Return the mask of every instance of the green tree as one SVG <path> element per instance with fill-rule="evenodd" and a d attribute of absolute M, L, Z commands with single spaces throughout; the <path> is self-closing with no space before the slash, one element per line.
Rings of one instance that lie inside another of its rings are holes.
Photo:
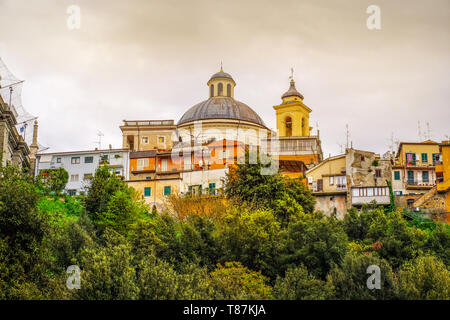
<path fill-rule="evenodd" d="M 238 262 L 226 262 L 224 266 L 219 264 L 216 270 L 211 273 L 211 280 L 214 291 L 214 299 L 237 300 L 249 300 L 254 299 L 263 300 L 272 299 L 272 289 L 268 284 L 268 278 L 264 277 L 261 273 L 250 270 Z"/>
<path fill-rule="evenodd" d="M 326 217 L 321 212 L 311 214 L 303 214 L 299 216 L 295 216 L 289 224 L 287 229 L 286 242 L 285 248 L 282 254 L 283 262 L 283 270 L 303 264 L 315 276 L 324 280 L 332 266 L 340 264 L 347 251 L 347 237 L 339 221 L 334 217 Z"/>
<path fill-rule="evenodd" d="M 321 300 L 332 299 L 334 296 L 334 289 L 330 281 L 323 281 L 316 278 L 308 272 L 308 270 L 303 266 L 288 269 L 284 277 L 277 277 L 277 279 L 274 288 L 274 295 L 276 299 L 285 300 Z"/>
<path fill-rule="evenodd" d="M 424 300 L 450 300 L 450 272 L 443 262 L 437 258 L 429 255 L 421 256 L 404 264 L 398 274 L 398 278 L 400 297 L 401 299 Z"/>
<path fill-rule="evenodd" d="M 67 171 L 63 168 L 58 168 L 56 169 L 47 169 L 41 170 L 36 178 L 37 184 L 44 192 L 44 194 L 49 195 L 53 195 L 57 196 L 61 195 L 68 181 L 69 176 Z"/>
<path fill-rule="evenodd" d="M 103 235 L 105 246 L 90 247 L 83 250 L 80 260 L 81 278 L 80 289 L 74 292 L 74 297 L 80 299 L 93 300 L 111 300 L 134 299 L 138 298 L 139 294 L 139 288 L 136 283 L 136 273 L 133 261 L 132 249 L 130 244 L 125 238 L 115 231 L 110 229 L 106 229 Z"/>
<path fill-rule="evenodd" d="M 388 300 L 397 298 L 397 288 L 394 274 L 389 264 L 386 260 L 379 258 L 372 254 L 365 254 L 349 252 L 345 257 L 340 267 L 336 266 L 330 271 L 330 278 L 335 290 L 336 299 L 353 300 Z M 367 268 L 372 265 L 376 265 L 380 268 L 381 284 L 381 289 L 369 289 L 367 285 L 367 279 L 371 276 L 367 272 Z"/>
<path fill-rule="evenodd" d="M 272 212 L 266 209 L 251 210 L 244 208 L 233 207 L 227 214 L 219 226 L 217 237 L 222 249 L 221 262 L 230 261 L 239 261 L 252 270 L 260 270 L 265 276 L 274 277 L 279 273 L 277 257 L 273 254 L 282 251 L 281 232 L 280 224 Z"/>

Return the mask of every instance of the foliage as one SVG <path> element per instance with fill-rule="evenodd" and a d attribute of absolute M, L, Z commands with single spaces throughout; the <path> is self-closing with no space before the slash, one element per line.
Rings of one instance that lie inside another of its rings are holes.
<path fill-rule="evenodd" d="M 314 211 L 315 201 L 301 180 L 289 179 L 277 174 L 268 177 L 261 174 L 262 164 L 238 166 L 230 171 L 229 180 L 225 188 L 228 197 L 178 197 L 171 211 L 150 211 L 134 190 L 104 167 L 97 171 L 87 196 L 56 195 L 55 191 L 44 192 L 40 181 L 12 166 L 0 167 L 0 299 L 309 299 L 449 299 L 450 226 L 433 222 L 407 222 L 401 213 L 372 205 L 350 210 L 343 220 Z M 81 290 L 66 289 L 67 267 L 74 264 L 81 267 Z M 381 290 L 367 288 L 367 268 L 370 264 L 381 267 Z"/>
<path fill-rule="evenodd" d="M 315 276 L 325 280 L 326 275 L 333 265 L 339 265 L 344 257 L 347 250 L 347 237 L 339 221 L 333 217 L 327 217 L 318 212 L 313 214 L 303 214 L 295 218 L 288 226 L 287 231 L 286 248 L 283 257 L 284 269 L 302 264 Z"/>
<path fill-rule="evenodd" d="M 239 261 L 249 268 L 255 270 L 260 270 L 265 275 L 271 277 L 275 276 L 278 271 L 277 260 L 274 256 L 274 252 L 278 252 L 282 249 L 280 224 L 272 212 L 266 209 L 261 209 L 253 211 L 233 207 L 220 224 L 217 237 L 223 253 L 220 262 L 231 261 Z"/>
<path fill-rule="evenodd" d="M 437 258 L 429 255 L 419 257 L 405 264 L 399 272 L 398 278 L 400 295 L 400 299 L 425 300 L 450 300 L 450 270 Z"/>
<path fill-rule="evenodd" d="M 226 262 L 224 266 L 219 264 L 216 270 L 211 273 L 211 277 L 212 285 L 214 289 L 215 299 L 246 300 L 263 300 L 272 299 L 272 288 L 267 283 L 269 279 L 265 277 L 258 272 L 252 271 L 245 267 L 240 262 Z"/>
<path fill-rule="evenodd" d="M 45 195 L 52 195 L 57 196 L 61 195 L 68 181 L 69 176 L 67 171 L 63 167 L 55 169 L 47 169 L 41 170 L 36 178 L 37 184 L 39 188 L 43 191 Z"/>
<path fill-rule="evenodd" d="M 395 280 L 395 276 L 389 264 L 386 260 L 379 258 L 372 254 L 368 254 L 349 252 L 345 257 L 340 267 L 336 266 L 330 271 L 330 278 L 335 290 L 335 297 L 339 299 L 350 300 L 374 300 L 397 299 L 397 288 Z M 367 285 L 367 281 L 370 275 L 367 272 L 367 268 L 372 265 L 376 265 L 380 268 L 381 284 L 381 289 L 368 289 Z"/>
<path fill-rule="evenodd" d="M 278 277 L 274 286 L 274 295 L 276 299 L 285 300 L 321 300 L 332 299 L 334 296 L 334 289 L 330 281 L 323 281 L 318 279 L 309 273 L 305 266 L 298 266 L 300 267 L 291 268 L 286 271 L 285 278 Z"/>

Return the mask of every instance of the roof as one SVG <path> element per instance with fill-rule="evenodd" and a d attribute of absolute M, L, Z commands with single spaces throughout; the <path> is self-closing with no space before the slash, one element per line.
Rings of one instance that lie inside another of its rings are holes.
<path fill-rule="evenodd" d="M 306 171 L 306 173 L 308 173 L 316 169 L 326 163 L 330 161 L 342 158 L 344 158 L 347 156 L 344 154 L 340 155 L 339 155 L 327 158 L 328 159 L 325 159 L 317 165 L 313 167 Z"/>
<path fill-rule="evenodd" d="M 431 140 L 426 140 L 422 142 L 400 142 L 398 147 L 397 154 L 397 158 L 400 153 L 400 151 L 403 145 L 439 145 L 439 143 Z"/>
<path fill-rule="evenodd" d="M 178 122 L 178 125 L 193 121 L 211 119 L 231 119 L 251 122 L 266 128 L 266 126 L 258 114 L 247 105 L 230 97 L 212 97 L 207 100 L 201 102 L 195 105 L 188 110 L 184 114 Z"/>
<path fill-rule="evenodd" d="M 147 151 L 142 151 L 130 152 L 130 159 L 141 158 L 146 158 L 155 157 L 156 153 L 156 151 L 154 150 L 151 150 Z"/>
<path fill-rule="evenodd" d="M 71 151 L 60 152 L 44 153 L 40 153 L 36 154 L 36 156 L 55 155 L 61 155 L 80 154 L 96 153 L 115 152 L 125 152 L 129 150 L 125 148 L 120 148 L 122 149 L 107 149 L 91 150 Z"/>
<path fill-rule="evenodd" d="M 304 98 L 302 94 L 298 92 L 295 86 L 295 84 L 294 80 L 291 80 L 290 82 L 290 86 L 289 90 L 282 95 L 282 99 L 288 97 L 293 96 L 297 96 L 301 98 L 303 100 Z"/>
<path fill-rule="evenodd" d="M 306 166 L 303 161 L 297 160 L 279 160 L 279 165 L 281 168 L 286 170 L 286 172 L 305 172 L 306 170 Z"/>
<path fill-rule="evenodd" d="M 225 72 L 223 72 L 223 70 L 220 71 L 212 75 L 209 81 L 213 79 L 220 78 L 225 78 L 230 79 L 234 81 L 234 80 L 231 75 Z"/>

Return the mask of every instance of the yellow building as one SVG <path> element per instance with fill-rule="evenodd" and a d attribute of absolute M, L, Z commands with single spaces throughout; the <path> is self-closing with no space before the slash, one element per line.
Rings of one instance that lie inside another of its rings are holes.
<path fill-rule="evenodd" d="M 436 179 L 435 166 L 439 161 L 440 154 L 439 149 L 439 143 L 429 140 L 421 142 L 400 142 L 392 170 L 392 182 L 393 190 L 400 206 L 405 206 L 412 207 L 414 202 L 436 185 Z"/>
<path fill-rule="evenodd" d="M 304 98 L 301 93 L 297 91 L 294 80 L 291 78 L 289 90 L 282 95 L 282 103 L 273 107 L 276 112 L 277 131 L 277 135 L 270 138 L 267 142 L 271 155 L 277 158 L 281 161 L 301 161 L 309 168 L 321 162 L 323 158 L 321 143 L 318 130 L 316 136 L 311 135 L 312 128 L 309 125 L 309 115 L 312 110 L 302 102 Z M 277 146 L 273 146 L 274 142 Z"/>
<path fill-rule="evenodd" d="M 328 214 L 335 213 L 339 219 L 343 217 L 351 206 L 359 207 L 364 204 L 368 204 L 374 201 L 378 204 L 383 205 L 387 205 L 390 203 L 388 186 L 386 181 L 391 179 L 391 164 L 390 159 L 381 158 L 378 154 L 368 151 L 357 150 L 352 148 L 347 148 L 345 154 L 332 157 L 326 159 L 318 165 L 306 171 L 306 175 L 309 187 L 316 199 L 316 209 Z"/>
<path fill-rule="evenodd" d="M 439 145 L 441 153 L 441 164 L 436 166 L 436 173 L 440 179 L 437 185 L 437 192 L 441 194 L 444 198 L 445 204 L 446 222 L 450 224 L 450 141 L 444 141 Z"/>

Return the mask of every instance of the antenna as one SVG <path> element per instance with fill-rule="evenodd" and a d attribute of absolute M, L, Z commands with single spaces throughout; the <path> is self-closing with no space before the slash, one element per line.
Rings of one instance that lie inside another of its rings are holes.
<path fill-rule="evenodd" d="M 422 137 L 421 127 L 420 124 L 420 119 L 418 122 L 418 131 L 419 141 L 423 140 Z"/>
<path fill-rule="evenodd" d="M 349 146 L 349 127 L 347 123 L 346 125 L 346 148 L 350 147 Z"/>
<path fill-rule="evenodd" d="M 431 132 L 429 122 L 426 123 L 427 129 L 427 138 L 425 139 L 430 140 L 431 138 Z"/>
<path fill-rule="evenodd" d="M 104 137 L 104 135 L 99 129 L 97 133 L 98 139 L 99 140 L 95 143 L 99 143 L 98 144 L 99 147 L 97 148 L 101 149 L 101 140 L 103 135 Z"/>
<path fill-rule="evenodd" d="M 341 155 L 343 152 L 343 146 L 345 145 L 338 143 L 337 143 L 340 149 L 340 151 Z"/>

